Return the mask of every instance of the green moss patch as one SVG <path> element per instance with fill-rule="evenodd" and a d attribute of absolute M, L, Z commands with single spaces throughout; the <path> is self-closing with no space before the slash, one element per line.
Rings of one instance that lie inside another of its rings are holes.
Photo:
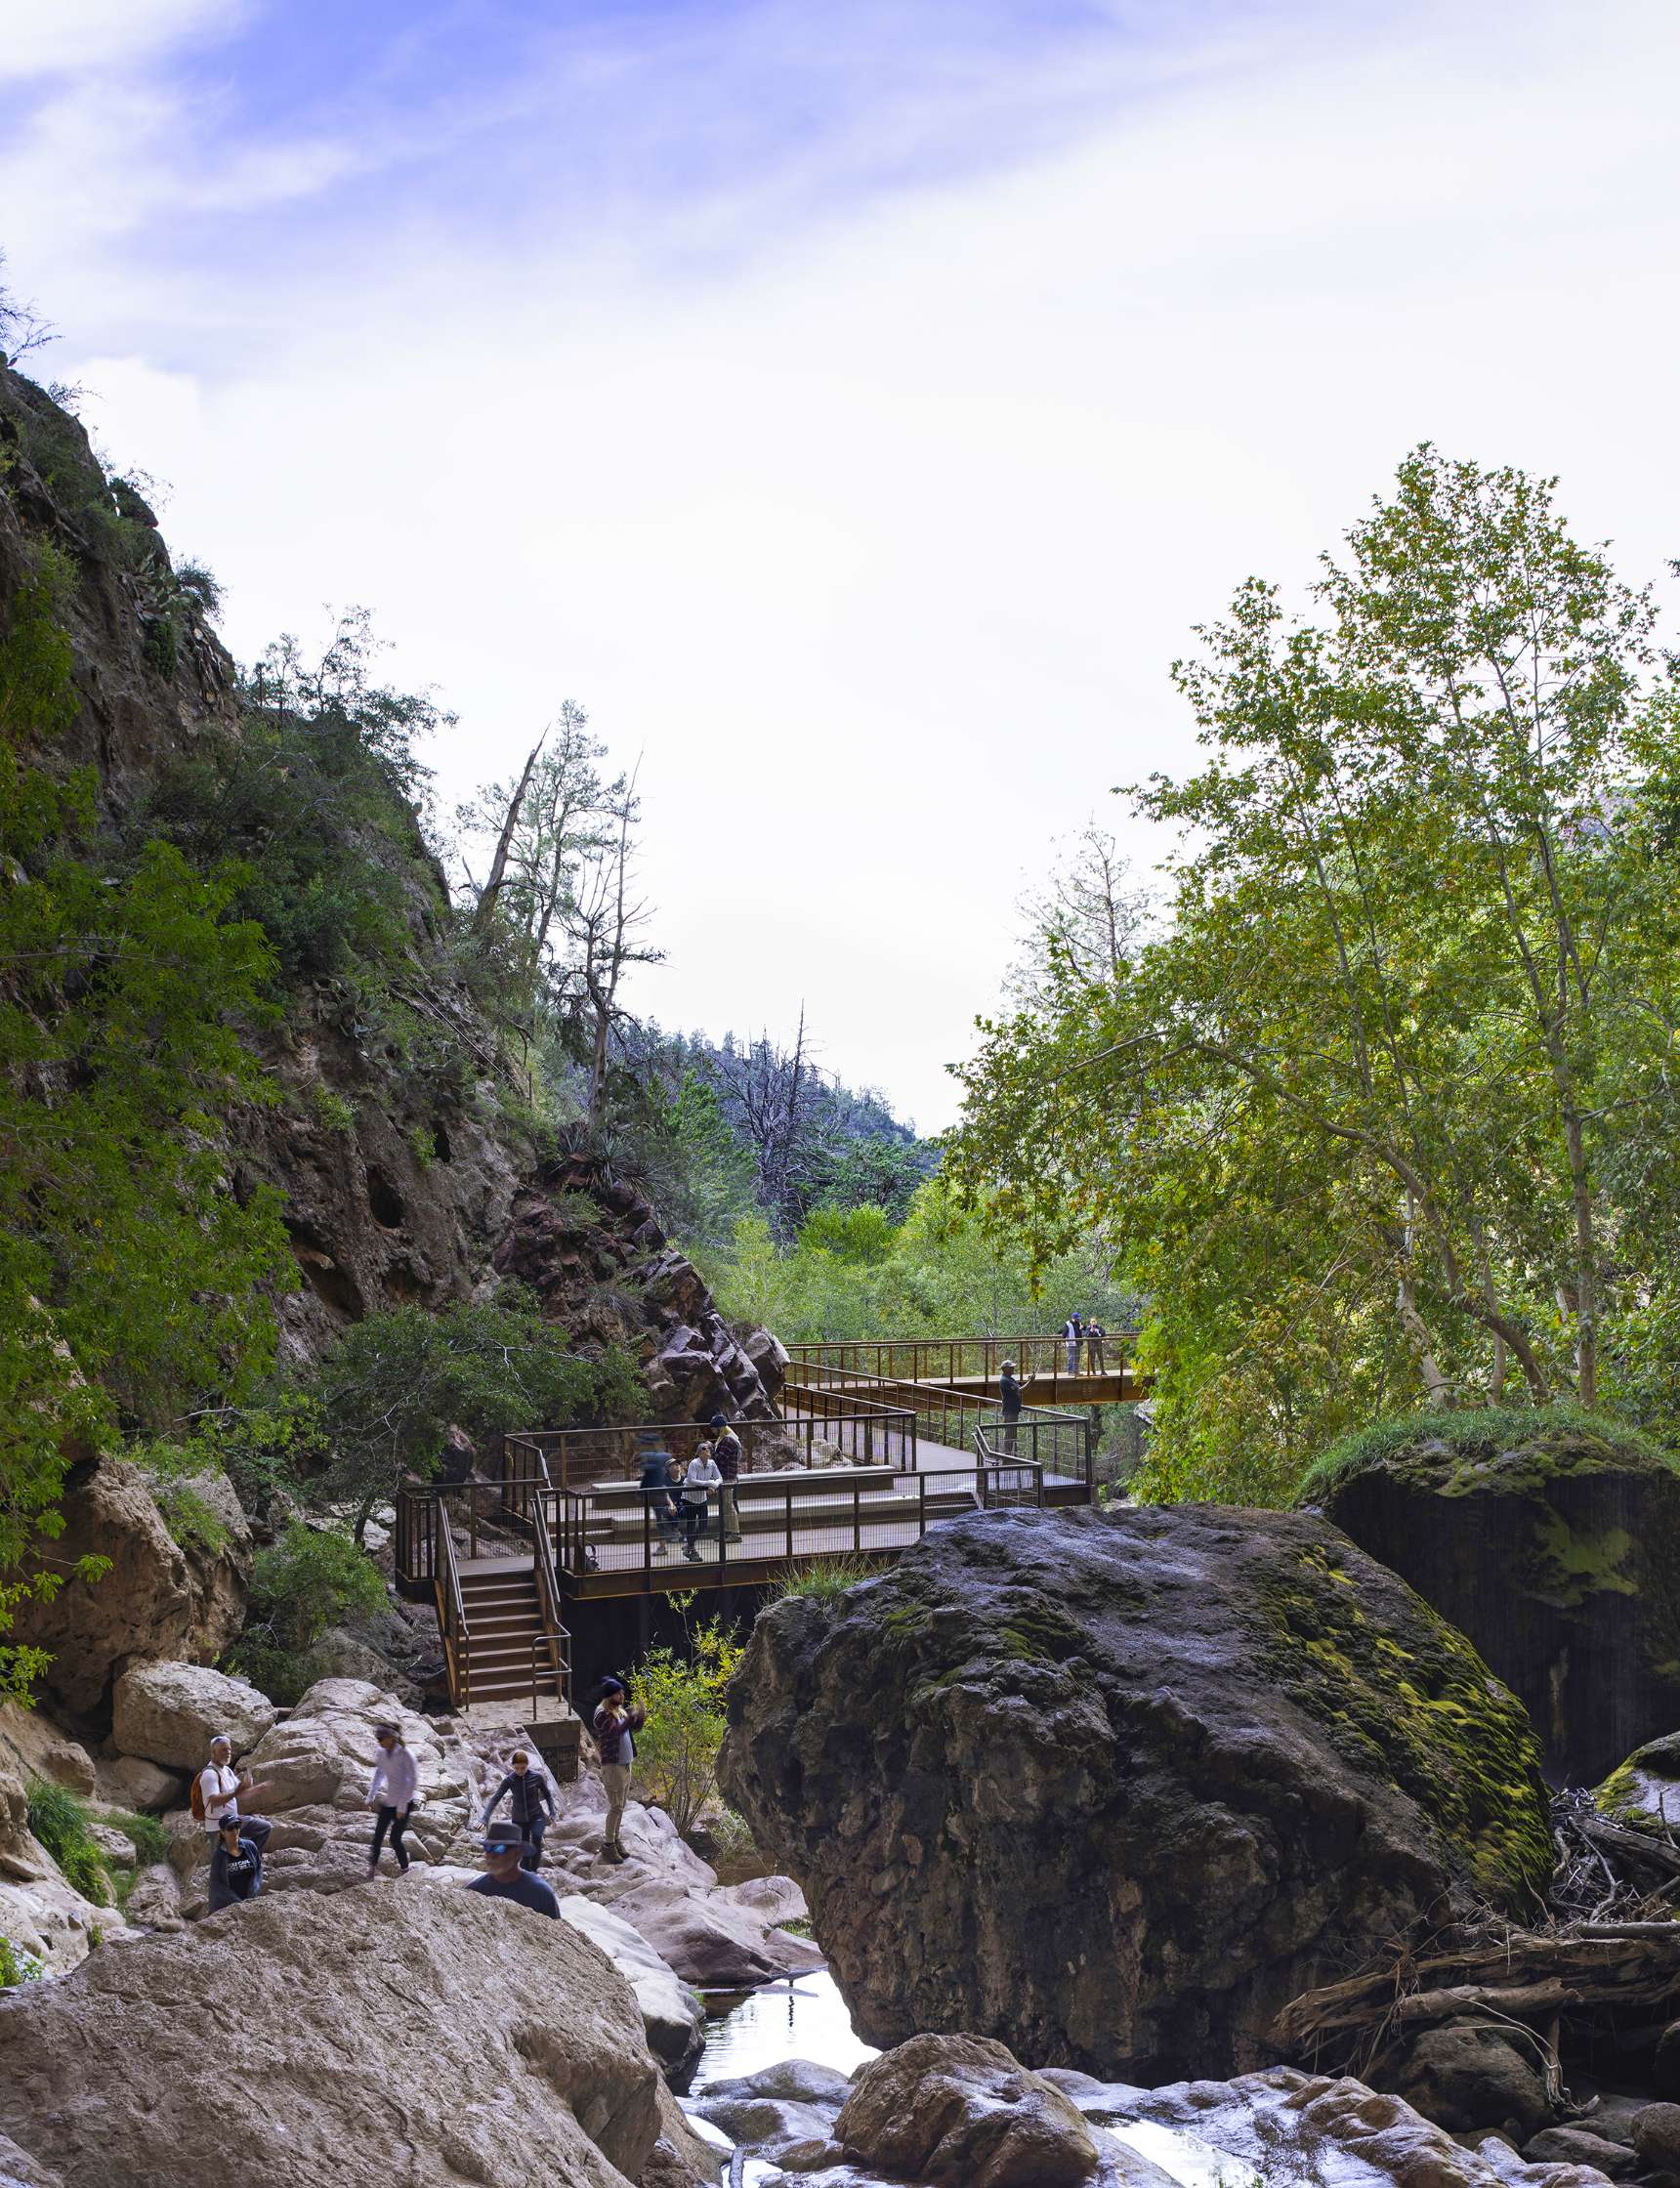
<path fill-rule="evenodd" d="M 1480 1491 L 1528 1495 L 1561 1475 L 1588 1473 L 1614 1467 L 1659 1468 L 1680 1473 L 1680 1458 L 1632 1426 L 1569 1405 L 1544 1408 L 1500 1408 L 1426 1411 L 1380 1421 L 1334 1444 L 1308 1471 L 1297 1494 L 1297 1504 L 1321 1503 L 1341 1482 L 1382 1466 L 1441 1495 L 1460 1495 Z"/>
<path fill-rule="evenodd" d="M 1526 1714 L 1517 1700 L 1491 1676 L 1467 1640 L 1420 1603 L 1404 1641 L 1371 1626 L 1350 1575 L 1332 1550 L 1322 1546 L 1302 1550 L 1262 1586 L 1264 1666 L 1295 1704 L 1316 1720 L 1350 1764 L 1390 1784 L 1437 1819 L 1459 1866 L 1484 1897 L 1505 1908 L 1530 1906 L 1545 1888 L 1554 1857 L 1537 1750 Z"/>

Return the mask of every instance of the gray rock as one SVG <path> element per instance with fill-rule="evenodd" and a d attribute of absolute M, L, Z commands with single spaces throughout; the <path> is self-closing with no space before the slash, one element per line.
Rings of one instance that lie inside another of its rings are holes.
<path fill-rule="evenodd" d="M 803 2104 L 836 2114 L 852 2092 L 852 2078 L 828 2067 L 803 2059 L 789 2059 L 773 2064 L 748 2076 L 723 2079 L 707 2083 L 700 2094 L 707 2098 L 764 2097 Z"/>
<path fill-rule="evenodd" d="M 866 2064 L 859 2073 L 835 2125 L 834 2136 L 857 2161 L 895 2173 L 953 2188 L 1076 2188 L 1098 2170 L 1101 2156 L 1090 2130 L 1070 2099 L 1052 2083 L 1022 2068 L 1003 2046 L 987 2040 L 957 2036 L 922 2036 Z"/>
<path fill-rule="evenodd" d="M 1396 2090 L 1428 2119 L 1449 2130 L 1515 2125 L 1525 2139 L 1552 2123 L 1555 2114 L 1533 2047 L 1487 2026 L 1447 2024 L 1425 2030 L 1412 2040 L 1391 2077 Z"/>
<path fill-rule="evenodd" d="M 1524 2144 L 1523 2156 L 1530 2164 L 1563 2164 L 1594 2167 L 1613 2179 L 1628 2178 L 1640 2169 L 1640 2163 L 1631 2149 L 1574 2125 L 1560 2125 L 1543 2130 Z"/>
<path fill-rule="evenodd" d="M 205 1666 L 176 1662 L 134 1663 L 119 1676 L 114 1690 L 112 1737 L 120 1752 L 187 1773 L 205 1766 L 212 1738 L 226 1734 L 237 1758 L 257 1744 L 276 1721 L 276 1707 L 253 1686 Z"/>
<path fill-rule="evenodd" d="M 1645 2107 L 1635 2115 L 1632 2125 L 1633 2145 L 1643 2169 L 1680 2171 L 1680 2104 L 1659 2102 Z"/>
<path fill-rule="evenodd" d="M 635 1992 L 650 2047 L 671 2076 L 678 2078 L 696 2061 L 703 2044 L 704 2005 L 698 1995 L 682 1981 L 640 1933 L 611 1910 L 577 1894 L 561 1897 L 561 1915 L 605 1953 Z"/>
<path fill-rule="evenodd" d="M 718 2126 L 735 2142 L 771 2154 L 784 2145 L 812 2140 L 827 2141 L 833 2116 L 814 2107 L 765 2096 L 721 2097 L 706 2093 L 690 2100 L 690 2113 Z"/>

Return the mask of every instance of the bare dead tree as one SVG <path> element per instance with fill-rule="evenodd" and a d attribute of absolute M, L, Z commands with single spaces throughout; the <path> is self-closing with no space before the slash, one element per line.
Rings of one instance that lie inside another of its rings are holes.
<path fill-rule="evenodd" d="M 663 954 L 641 940 L 652 913 L 649 902 L 632 895 L 633 832 L 639 820 L 638 766 L 628 778 L 613 787 L 605 811 L 613 824 L 613 834 L 585 862 L 564 917 L 574 959 L 566 979 L 580 990 L 588 1035 L 589 1057 L 586 1124 L 591 1137 L 598 1137 L 605 1122 L 611 1040 L 624 1014 L 619 992 L 625 972 L 634 965 L 658 962 Z"/>
<path fill-rule="evenodd" d="M 507 801 L 504 816 L 484 885 L 480 892 L 473 919 L 474 932 L 482 936 L 489 928 L 505 877 L 514 837 L 520 822 L 528 786 L 548 735 L 546 731 L 528 756 L 518 784 Z"/>

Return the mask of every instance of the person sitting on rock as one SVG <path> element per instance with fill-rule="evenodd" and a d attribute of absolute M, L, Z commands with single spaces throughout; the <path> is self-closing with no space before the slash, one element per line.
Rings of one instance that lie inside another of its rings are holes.
<path fill-rule="evenodd" d="M 742 1537 L 736 1503 L 735 1486 L 742 1465 L 742 1446 L 739 1438 L 720 1410 L 711 1415 L 709 1425 L 715 1433 L 711 1453 L 721 1479 L 719 1497 L 721 1533 L 728 1540 L 739 1542 Z"/>
<path fill-rule="evenodd" d="M 243 1835 L 253 1841 L 260 1853 L 266 1845 L 273 1830 L 272 1824 L 258 1815 L 240 1815 L 240 1797 L 254 1798 L 271 1788 L 253 1784 L 249 1777 L 241 1778 L 231 1766 L 231 1744 L 228 1736 L 218 1736 L 211 1741 L 208 1765 L 197 1775 L 193 1814 L 200 1816 L 212 1847 L 225 1816 L 239 1822 Z"/>
<path fill-rule="evenodd" d="M 513 1752 L 510 1769 L 485 1808 L 483 1822 L 487 1826 L 502 1799 L 511 1795 L 510 1817 L 522 1830 L 525 1845 L 525 1867 L 533 1872 L 541 1868 L 543 1836 L 547 1824 L 555 1819 L 555 1804 L 548 1779 L 541 1770 L 532 1768 L 529 1751 L 522 1747 Z"/>
<path fill-rule="evenodd" d="M 378 1812 L 369 1851 L 368 1877 L 377 1873 L 381 1851 L 388 1831 L 400 1873 L 406 1873 L 411 1862 L 402 1839 L 415 1802 L 418 1779 L 416 1759 L 402 1742 L 399 1726 L 386 1722 L 376 1726 L 376 1738 L 382 1754 L 374 1767 L 365 1801 Z"/>
<path fill-rule="evenodd" d="M 487 1873 L 473 1880 L 465 1889 L 492 1898 L 511 1900 L 538 1914 L 557 1918 L 560 1912 L 558 1896 L 546 1881 L 523 1868 L 525 1844 L 518 1827 L 510 1823 L 490 1824 L 482 1842 Z"/>
<path fill-rule="evenodd" d="M 603 1681 L 603 1698 L 593 1716 L 593 1729 L 601 1758 L 602 1775 L 608 1798 L 603 1853 L 606 1859 L 621 1864 L 626 1858 L 620 1840 L 623 1814 L 628 1798 L 634 1760 L 634 1734 L 645 1724 L 646 1714 L 641 1705 L 630 1704 L 624 1683 L 610 1676 Z"/>
<path fill-rule="evenodd" d="M 235 1814 L 225 1814 L 219 1825 L 211 1856 L 207 1907 L 211 1914 L 253 1898 L 263 1887 L 262 1850 L 253 1838 L 241 1831 L 241 1819 Z"/>
<path fill-rule="evenodd" d="M 709 1492 L 714 1487 L 721 1487 L 723 1477 L 716 1463 L 710 1443 L 702 1442 L 689 1461 L 683 1477 L 681 1493 L 686 1560 L 699 1562 L 699 1554 L 694 1544 L 706 1523 L 709 1507 Z"/>

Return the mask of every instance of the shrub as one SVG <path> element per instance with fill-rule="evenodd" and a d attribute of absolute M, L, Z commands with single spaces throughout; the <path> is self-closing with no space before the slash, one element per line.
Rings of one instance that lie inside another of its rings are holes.
<path fill-rule="evenodd" d="M 39 1980 L 45 1967 L 42 1960 L 0 1933 L 0 1991 Z"/>
<path fill-rule="evenodd" d="M 141 1868 L 168 1861 L 170 1849 L 168 1833 L 156 1816 L 117 1809 L 107 1811 L 105 1819 L 111 1827 L 122 1831 L 134 1842 Z"/>
<path fill-rule="evenodd" d="M 254 1563 L 250 1592 L 251 1620 L 247 1634 L 254 1644 L 305 1657 L 327 1628 L 358 1614 L 366 1616 L 385 1608 L 384 1579 L 365 1554 L 347 1534 L 310 1528 L 294 1521 L 278 1544 L 259 1553 Z"/>
<path fill-rule="evenodd" d="M 1604 1445 L 1608 1451 L 1674 1469 L 1680 1467 L 1680 1457 L 1635 1427 L 1565 1401 L 1548 1407 L 1486 1407 L 1458 1410 L 1440 1409 L 1385 1418 L 1337 1441 L 1306 1471 L 1297 1494 L 1297 1503 L 1318 1502 L 1344 1480 L 1376 1465 L 1404 1447 L 1426 1441 L 1442 1442 L 1454 1455 L 1472 1456 L 1543 1441 L 1554 1436 L 1585 1436 Z"/>
<path fill-rule="evenodd" d="M 108 1872 L 89 1830 L 89 1812 L 84 1802 L 67 1788 L 36 1779 L 27 1788 L 27 1819 L 30 1831 L 58 1865 L 67 1883 L 95 1905 L 110 1905 L 113 1897 Z"/>
<path fill-rule="evenodd" d="M 771 1600 L 777 1601 L 792 1597 L 812 1598 L 825 1605 L 832 1605 L 861 1581 L 873 1577 L 880 1569 L 878 1563 L 864 1558 L 851 1556 L 828 1559 L 783 1576 L 775 1586 Z"/>
<path fill-rule="evenodd" d="M 690 1630 L 686 1657 L 667 1647 L 647 1653 L 632 1680 L 635 1698 L 647 1711 L 647 1723 L 635 1738 L 638 1774 L 651 1799 L 664 1808 L 680 1833 L 690 1831 L 715 1794 L 718 1756 L 727 1726 L 726 1694 L 742 1653 L 735 1631 L 715 1619 Z"/>
<path fill-rule="evenodd" d="M 247 1634 L 228 1653 L 223 1665 L 229 1672 L 246 1680 L 279 1706 L 289 1708 L 297 1705 L 308 1689 L 329 1673 L 325 1660 L 310 1652 L 302 1655 Z"/>

